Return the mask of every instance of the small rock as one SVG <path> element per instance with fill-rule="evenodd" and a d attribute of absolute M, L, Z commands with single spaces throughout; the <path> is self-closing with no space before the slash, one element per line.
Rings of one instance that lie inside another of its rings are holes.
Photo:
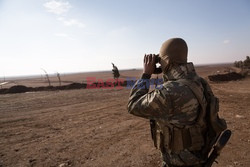
<path fill-rule="evenodd" d="M 244 118 L 244 116 L 242 115 L 238 115 L 238 114 L 234 117 L 239 118 Z"/>
<path fill-rule="evenodd" d="M 67 165 L 64 163 L 63 163 L 59 165 L 59 167 L 63 167 Z"/>
<path fill-rule="evenodd" d="M 235 165 L 237 166 L 238 164 L 239 166 L 239 162 L 235 161 L 234 164 Z"/>
<path fill-rule="evenodd" d="M 31 159 L 30 158 L 29 163 L 32 163 L 36 161 L 36 159 Z"/>

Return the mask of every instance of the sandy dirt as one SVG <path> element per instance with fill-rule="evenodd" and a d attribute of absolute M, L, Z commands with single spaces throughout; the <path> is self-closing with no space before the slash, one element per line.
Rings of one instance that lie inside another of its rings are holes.
<path fill-rule="evenodd" d="M 159 151 L 154 148 L 151 139 L 148 120 L 130 115 L 127 111 L 126 106 L 130 90 L 123 87 L 123 89 L 83 89 L 77 90 L 57 91 L 0 95 L 0 166 L 58 166 L 63 167 L 67 166 L 102 167 L 112 167 L 116 166 L 127 167 L 139 167 L 143 166 L 147 167 L 160 166 L 161 162 Z M 233 132 L 230 142 L 225 148 L 218 160 L 219 164 L 213 166 L 218 167 L 250 166 L 250 124 L 249 120 L 250 98 L 250 77 L 243 80 L 218 83 L 211 83 L 214 92 L 220 99 L 220 115 L 227 120 L 229 129 Z M 62 80 L 70 82 L 84 81 L 88 76 L 92 76 L 103 79 L 112 78 L 111 72 L 104 72 L 100 73 L 94 73 L 76 74 L 62 77 Z M 226 66 L 205 66 L 197 68 L 197 72 L 205 78 L 209 75 L 230 69 Z M 30 79 L 16 80 L 15 82 L 28 86 L 46 86 L 47 83 L 41 78 L 36 79 Z M 139 70 L 121 71 L 122 78 L 131 77 L 140 77 L 141 71 Z M 55 77 L 53 83 L 58 84 Z"/>

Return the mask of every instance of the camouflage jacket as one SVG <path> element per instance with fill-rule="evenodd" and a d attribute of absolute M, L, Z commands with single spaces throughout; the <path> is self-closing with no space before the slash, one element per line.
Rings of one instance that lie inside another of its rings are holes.
<path fill-rule="evenodd" d="M 180 129 L 184 129 L 195 124 L 199 115 L 200 111 L 200 106 L 198 101 L 196 97 L 190 88 L 181 82 L 181 80 L 187 80 L 195 83 L 196 87 L 202 91 L 203 91 L 203 87 L 199 80 L 199 77 L 196 73 L 194 67 L 192 63 L 188 63 L 180 66 L 175 66 L 169 71 L 163 75 L 164 82 L 159 88 L 149 92 L 145 78 L 146 79 L 150 79 L 150 76 L 143 74 L 141 79 L 136 82 L 131 91 L 127 108 L 129 113 L 137 116 L 149 119 L 155 120 L 163 134 L 164 138 L 163 144 L 158 142 L 159 145 L 163 145 L 165 151 L 163 155 L 167 155 L 169 163 L 175 165 L 190 165 L 199 164 L 200 160 L 189 151 L 199 151 L 204 144 L 203 137 L 200 133 L 194 134 L 191 140 L 198 140 L 194 142 L 199 143 L 199 144 L 194 147 L 192 145 L 193 142 L 189 142 L 189 146 L 187 147 L 188 144 L 182 142 L 190 140 L 184 138 L 183 136 L 173 137 L 172 131 L 176 128 Z M 173 142 L 174 141 L 177 148 L 171 147 L 171 137 Z M 169 130 L 169 127 L 174 127 L 169 131 L 165 131 L 164 129 Z M 194 129 L 194 133 L 196 133 L 198 129 Z M 145 85 L 143 89 L 141 85 Z"/>
<path fill-rule="evenodd" d="M 136 82 L 131 91 L 128 104 L 128 112 L 134 115 L 142 117 L 149 119 L 159 120 L 163 120 L 167 121 L 172 124 L 178 125 L 187 124 L 192 124 L 197 117 L 198 113 L 199 104 L 197 100 L 192 92 L 188 87 L 183 84 L 178 82 L 179 79 L 187 79 L 195 81 L 198 76 L 196 74 L 192 63 L 188 63 L 188 64 L 176 67 L 167 73 L 163 75 L 164 82 L 160 89 L 156 89 L 150 92 L 146 85 L 144 89 L 140 85 L 146 84 L 144 79 L 149 79 L 149 76 L 143 75 L 141 79 Z"/>

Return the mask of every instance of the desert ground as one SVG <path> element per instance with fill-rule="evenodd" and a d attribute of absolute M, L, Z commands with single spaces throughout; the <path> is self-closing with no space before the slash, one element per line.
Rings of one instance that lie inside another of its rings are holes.
<path fill-rule="evenodd" d="M 154 167 L 162 165 L 159 151 L 154 148 L 150 132 L 149 121 L 145 119 L 128 114 L 126 107 L 130 90 L 125 87 L 121 89 L 86 89 L 55 91 L 31 92 L 15 94 L 8 94 L 0 95 L 0 166 L 23 167 L 27 166 L 64 167 L 68 166 L 99 167 Z M 239 166 L 246 167 L 250 166 L 250 120 L 249 116 L 250 106 L 250 76 L 242 80 L 216 83 L 214 82 L 209 82 L 215 94 L 220 100 L 220 116 L 226 119 L 228 124 L 228 128 L 232 130 L 232 136 L 229 142 L 223 150 L 215 167 L 234 167 Z M 75 82 L 85 82 L 87 77 L 94 77 L 105 80 L 112 77 L 112 72 L 93 72 L 91 73 L 82 73 L 60 76 L 64 84 Z M 229 65 L 200 66 L 196 68 L 199 75 L 205 78 L 209 75 L 235 69 Z M 29 86 L 48 86 L 46 81 L 43 77 L 11 80 L 11 84 L 2 86 L 5 87 L 11 86 L 15 84 Z M 142 70 L 125 70 L 121 72 L 121 78 L 134 77 L 140 78 Z M 52 85 L 58 85 L 57 77 L 51 77 Z"/>

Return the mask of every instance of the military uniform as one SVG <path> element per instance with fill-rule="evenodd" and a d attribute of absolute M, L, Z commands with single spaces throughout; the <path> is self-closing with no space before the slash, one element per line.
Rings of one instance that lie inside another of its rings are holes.
<path fill-rule="evenodd" d="M 115 79 L 120 77 L 119 71 L 117 67 L 118 66 L 115 66 L 112 62 L 113 68 L 112 70 L 114 78 Z"/>
<path fill-rule="evenodd" d="M 194 88 L 202 92 L 204 91 L 201 83 L 201 79 L 196 73 L 192 63 L 184 63 L 179 65 L 174 66 L 163 74 L 164 83 L 159 88 L 149 92 L 146 79 L 150 79 L 151 75 L 143 74 L 141 79 L 136 82 L 131 91 L 128 104 L 128 112 L 131 114 L 148 119 L 154 120 L 156 124 L 155 145 L 161 151 L 163 160 L 163 166 L 201 166 L 204 161 L 204 157 L 202 157 L 202 148 L 205 144 L 204 137 L 203 137 L 206 130 L 206 125 L 204 119 L 204 115 L 201 114 L 201 105 L 192 91 L 185 83 L 188 82 L 192 84 Z M 201 92 L 200 97 L 205 102 L 205 97 Z M 143 89 L 141 85 L 145 85 Z"/>

